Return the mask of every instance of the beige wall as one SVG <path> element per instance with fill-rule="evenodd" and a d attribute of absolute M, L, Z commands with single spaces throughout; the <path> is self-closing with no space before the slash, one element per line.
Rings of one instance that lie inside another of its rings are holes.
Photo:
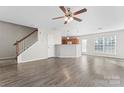
<path fill-rule="evenodd" d="M 13 45 L 16 41 L 17 40 L 21 39 L 22 38 L 33 31 L 35 29 L 31 28 L 30 28 L 22 26 L 9 23 L 4 22 L 0 22 L 0 59 L 5 58 L 9 58 L 17 56 L 16 55 L 16 50 L 14 45 Z"/>

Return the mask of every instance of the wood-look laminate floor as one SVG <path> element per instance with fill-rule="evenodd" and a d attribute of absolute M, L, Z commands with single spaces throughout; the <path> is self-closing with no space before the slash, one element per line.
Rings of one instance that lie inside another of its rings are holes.
<path fill-rule="evenodd" d="M 3 87 L 98 87 L 102 87 L 120 86 L 124 86 L 124 60 L 120 59 L 105 58 L 103 57 L 87 56 L 85 55 L 79 58 L 56 58 L 52 58 L 45 60 L 38 61 L 25 63 L 15 65 L 11 65 L 0 67 L 0 86 Z"/>

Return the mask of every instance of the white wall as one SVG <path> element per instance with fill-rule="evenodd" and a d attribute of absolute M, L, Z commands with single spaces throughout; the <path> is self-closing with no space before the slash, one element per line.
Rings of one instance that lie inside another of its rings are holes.
<path fill-rule="evenodd" d="M 55 44 L 60 44 L 61 43 L 61 37 L 60 34 L 58 33 L 58 31 L 52 31 L 52 32 L 51 31 L 48 33 L 48 57 L 55 57 Z M 50 32 L 51 32 L 51 33 Z"/>
<path fill-rule="evenodd" d="M 59 32 L 59 31 L 44 30 L 40 28 L 38 28 L 38 41 L 29 48 L 22 53 L 18 56 L 18 63 L 28 62 L 36 60 L 44 59 L 48 58 L 48 52 L 49 54 L 48 49 L 48 45 L 51 45 L 51 43 L 54 48 L 55 46 L 53 45 L 58 44 L 62 43 L 61 42 L 61 38 L 60 38 L 61 36 Z M 53 58 L 55 55 L 56 54 L 52 53 L 53 55 L 52 54 Z M 49 37 L 54 38 L 52 39 L 48 39 Z M 54 50 L 50 50 L 53 52 L 54 52 Z M 49 42 L 47 41 L 50 40 Z M 53 47 L 52 49 L 54 49 Z"/>
<path fill-rule="evenodd" d="M 38 29 L 38 41 L 35 43 L 29 48 L 23 52 L 18 56 L 18 63 L 26 62 L 31 61 L 37 60 L 44 59 L 48 57 L 48 53 L 47 48 L 48 48 L 47 39 L 47 32 L 44 30 Z"/>
<path fill-rule="evenodd" d="M 16 56 L 16 49 L 14 45 L 13 44 L 17 41 L 15 40 L 19 40 L 33 31 L 35 29 L 27 27 L 13 24 L 0 21 L 0 59 L 9 58 L 17 57 Z"/>
<path fill-rule="evenodd" d="M 88 35 L 80 36 L 80 40 L 85 39 L 87 40 L 87 50 L 86 54 L 93 55 L 102 56 L 113 57 L 120 58 L 124 58 L 124 30 L 119 30 L 115 31 L 109 32 L 94 34 Z M 113 36 L 111 35 L 116 35 L 117 41 L 116 50 L 116 54 L 108 54 L 95 52 L 94 47 L 95 49 L 94 45 L 95 47 L 95 39 L 99 37 L 103 37 L 104 35 L 104 37 L 109 36 Z"/>

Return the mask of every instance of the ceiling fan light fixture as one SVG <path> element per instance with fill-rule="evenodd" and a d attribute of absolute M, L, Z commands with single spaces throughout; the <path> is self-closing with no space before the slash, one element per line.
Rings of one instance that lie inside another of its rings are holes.
<path fill-rule="evenodd" d="M 58 19 L 64 18 L 62 19 L 66 22 L 63 23 L 66 24 L 74 20 L 80 22 L 83 20 L 81 19 L 76 17 L 76 15 L 78 15 L 82 13 L 87 12 L 87 10 L 88 9 L 84 8 L 75 12 L 72 12 L 70 8 L 66 8 L 63 6 L 59 6 L 59 8 L 63 11 L 64 15 L 64 16 L 57 17 L 53 18 L 53 20 Z"/>
<path fill-rule="evenodd" d="M 67 20 L 68 24 L 71 20 L 69 19 Z"/>
<path fill-rule="evenodd" d="M 64 20 L 67 21 L 68 21 L 68 17 L 65 17 Z"/>
<path fill-rule="evenodd" d="M 70 21 L 73 21 L 73 17 L 70 17 Z"/>

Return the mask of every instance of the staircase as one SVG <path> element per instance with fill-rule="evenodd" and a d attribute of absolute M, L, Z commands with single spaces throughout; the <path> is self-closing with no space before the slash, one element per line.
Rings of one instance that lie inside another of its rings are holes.
<path fill-rule="evenodd" d="M 38 29 L 35 29 L 35 30 L 26 36 L 21 39 L 17 41 L 15 41 L 17 42 L 13 44 L 16 46 L 16 54 L 17 56 L 23 52 L 35 43 L 38 39 Z"/>
<path fill-rule="evenodd" d="M 17 62 L 17 56 L 18 56 L 23 52 L 30 47 L 36 42 L 38 41 L 38 29 L 35 29 L 34 31 L 29 34 L 25 36 L 21 39 L 16 41 L 17 42 L 13 44 L 16 46 L 16 57 L 12 58 L 4 58 L 0 59 L 0 67 L 8 65 L 16 64 Z"/>

